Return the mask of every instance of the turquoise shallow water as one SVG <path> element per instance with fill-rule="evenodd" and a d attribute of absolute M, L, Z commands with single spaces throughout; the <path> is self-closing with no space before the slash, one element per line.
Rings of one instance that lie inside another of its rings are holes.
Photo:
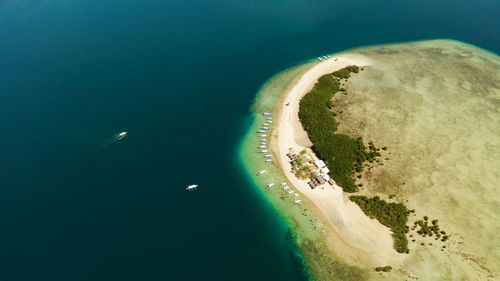
<path fill-rule="evenodd" d="M 323 54 L 363 45 L 441 37 L 447 37 L 468 42 L 499 53 L 500 45 L 498 22 L 499 5 L 497 1 L 453 1 L 401 3 L 397 1 L 384 2 L 292 1 L 136 1 L 21 1 L 7 0 L 0 3 L 0 219 L 0 280 L 306 280 L 304 270 L 296 257 L 288 229 L 274 209 L 260 196 L 242 166 L 238 154 L 241 141 L 253 119 L 250 109 L 258 87 L 271 75 L 298 62 Z M 103 147 L 110 137 L 121 131 L 130 132 L 125 139 Z M 200 185 L 198 192 L 186 193 L 183 188 L 192 182 Z"/>

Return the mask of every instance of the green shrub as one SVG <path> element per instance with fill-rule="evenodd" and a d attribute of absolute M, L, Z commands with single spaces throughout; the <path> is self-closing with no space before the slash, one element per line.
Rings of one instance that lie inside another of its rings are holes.
<path fill-rule="evenodd" d="M 377 267 L 376 266 L 375 271 L 379 272 L 381 271 L 385 272 L 389 272 L 393 269 L 392 268 L 391 266 L 379 266 L 381 267 Z"/>
<path fill-rule="evenodd" d="M 406 235 L 410 228 L 407 226 L 408 216 L 410 212 L 403 203 L 389 203 L 381 199 L 377 196 L 370 198 L 363 196 L 350 196 L 350 200 L 358 204 L 365 214 L 372 218 L 376 218 L 381 223 L 391 229 L 393 233 L 394 243 L 394 247 L 398 253 L 406 253 L 408 249 L 408 241 Z"/>

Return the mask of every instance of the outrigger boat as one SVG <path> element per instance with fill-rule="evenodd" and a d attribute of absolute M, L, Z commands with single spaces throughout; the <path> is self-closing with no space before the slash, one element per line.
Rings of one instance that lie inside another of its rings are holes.
<path fill-rule="evenodd" d="M 268 189 L 269 188 L 273 187 L 276 183 L 274 182 L 272 183 L 270 183 L 266 185 Z"/>

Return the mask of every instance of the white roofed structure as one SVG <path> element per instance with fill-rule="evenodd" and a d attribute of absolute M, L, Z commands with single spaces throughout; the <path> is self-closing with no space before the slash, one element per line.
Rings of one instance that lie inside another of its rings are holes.
<path fill-rule="evenodd" d="M 329 175 L 325 173 L 322 173 L 321 176 L 325 181 L 329 181 L 330 179 Z"/>
<path fill-rule="evenodd" d="M 322 168 L 326 166 L 326 165 L 323 160 L 316 160 L 315 163 L 316 166 L 321 169 Z"/>

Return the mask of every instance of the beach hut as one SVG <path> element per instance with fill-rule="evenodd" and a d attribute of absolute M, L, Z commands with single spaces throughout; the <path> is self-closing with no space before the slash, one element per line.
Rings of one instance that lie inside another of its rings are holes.
<path fill-rule="evenodd" d="M 326 165 L 323 160 L 316 160 L 315 163 L 316 166 L 320 169 L 326 166 Z"/>
<path fill-rule="evenodd" d="M 330 178 L 328 174 L 325 174 L 324 173 L 320 174 L 321 176 L 325 181 L 326 183 L 329 179 L 330 181 Z"/>
<path fill-rule="evenodd" d="M 319 183 L 320 184 L 324 184 L 326 181 L 325 180 L 321 175 L 317 175 L 316 178 L 316 179 Z"/>

